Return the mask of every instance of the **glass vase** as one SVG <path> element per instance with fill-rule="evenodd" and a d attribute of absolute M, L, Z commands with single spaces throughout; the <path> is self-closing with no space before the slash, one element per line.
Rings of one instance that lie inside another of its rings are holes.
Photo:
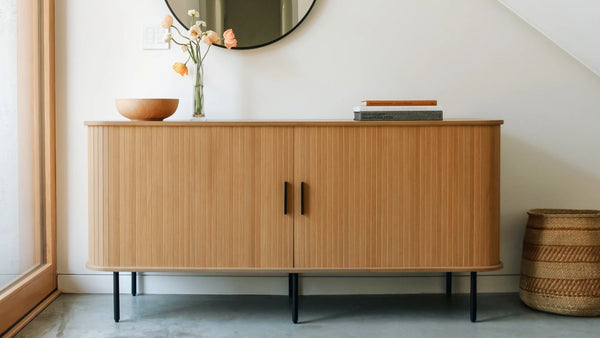
<path fill-rule="evenodd" d="M 193 96 L 194 94 L 193 105 L 194 103 L 193 112 L 193 118 L 197 119 L 201 119 L 205 118 L 204 103 L 204 94 L 203 90 L 204 84 L 203 85 L 204 76 L 204 72 L 202 63 L 198 63 L 196 66 L 196 78 L 194 87 L 194 91 Z"/>

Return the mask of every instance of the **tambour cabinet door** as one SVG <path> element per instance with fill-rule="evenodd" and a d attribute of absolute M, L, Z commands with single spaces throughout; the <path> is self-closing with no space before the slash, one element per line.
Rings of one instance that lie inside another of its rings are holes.
<path fill-rule="evenodd" d="M 432 270 L 471 270 L 499 267 L 499 174 L 500 125 L 494 126 L 431 126 L 317 127 L 297 128 L 295 132 L 295 187 L 304 183 L 304 200 L 295 204 L 295 267 L 313 269 L 345 268 L 349 269 Z M 300 199 L 303 192 L 297 192 L 295 198 Z M 304 203 L 304 214 L 300 209 Z"/>
<path fill-rule="evenodd" d="M 90 237 L 89 267 L 102 270 L 147 271 L 180 269 L 225 268 L 284 268 L 293 266 L 293 223 L 291 213 L 283 215 L 284 181 L 291 182 L 293 174 L 293 129 L 284 127 L 209 126 L 89 126 L 89 174 Z"/>

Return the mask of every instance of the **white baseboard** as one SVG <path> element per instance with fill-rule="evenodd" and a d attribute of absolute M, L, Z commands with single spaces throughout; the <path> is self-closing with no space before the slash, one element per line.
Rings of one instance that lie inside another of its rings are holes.
<path fill-rule="evenodd" d="M 206 294 L 227 295 L 234 294 L 257 295 L 286 295 L 288 291 L 288 278 L 284 275 L 257 276 L 253 275 L 225 276 L 181 274 L 157 274 L 145 273 L 138 276 L 138 292 L 142 294 Z M 395 294 L 440 293 L 445 292 L 445 278 L 439 274 L 434 276 L 424 276 L 420 275 L 400 276 L 355 275 L 351 276 L 329 275 L 300 275 L 300 295 L 370 294 Z M 58 288 L 64 293 L 112 293 L 112 274 L 66 275 L 58 275 Z M 519 288 L 519 275 L 478 275 L 478 293 L 495 293 L 518 292 Z M 462 274 L 453 276 L 453 293 L 468 293 L 470 283 L 468 275 Z M 130 293 L 131 279 L 129 273 L 120 273 L 120 293 Z"/>

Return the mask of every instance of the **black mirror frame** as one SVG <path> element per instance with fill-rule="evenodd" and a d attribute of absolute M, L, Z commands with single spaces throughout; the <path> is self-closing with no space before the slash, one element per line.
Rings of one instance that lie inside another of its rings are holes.
<path fill-rule="evenodd" d="M 286 33 L 273 40 L 258 45 L 245 47 L 233 47 L 232 49 L 244 50 L 260 48 L 274 43 L 282 39 L 287 36 L 294 31 L 297 27 L 301 25 L 306 18 L 310 13 L 318 0 L 313 0 L 312 4 L 306 13 L 300 21 L 291 29 Z M 187 30 L 190 28 L 186 26 L 173 11 L 168 2 L 168 0 L 165 0 L 165 4 L 174 17 L 181 26 Z M 217 44 L 215 43 L 214 45 L 221 48 L 227 48 L 223 45 Z"/>

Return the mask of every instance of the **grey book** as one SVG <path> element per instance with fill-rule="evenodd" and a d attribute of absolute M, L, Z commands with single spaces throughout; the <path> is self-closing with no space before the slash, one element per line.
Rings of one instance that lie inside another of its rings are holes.
<path fill-rule="evenodd" d="M 436 111 L 404 111 L 396 112 L 392 111 L 378 112 L 354 112 L 354 120 L 359 121 L 412 121 L 435 120 L 443 120 L 443 112 L 440 110 Z"/>
<path fill-rule="evenodd" d="M 360 121 L 411 121 L 434 120 L 443 120 L 443 109 L 439 106 L 354 106 L 355 120 Z"/>

